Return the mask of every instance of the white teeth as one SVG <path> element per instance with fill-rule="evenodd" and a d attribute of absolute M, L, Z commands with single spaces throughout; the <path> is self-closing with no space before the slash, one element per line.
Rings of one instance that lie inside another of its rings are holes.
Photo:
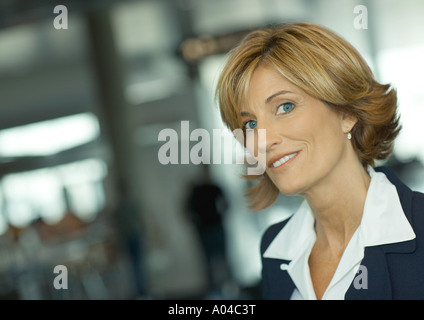
<path fill-rule="evenodd" d="M 283 164 L 289 160 L 290 159 L 297 155 L 297 153 L 292 153 L 294 154 L 287 155 L 285 156 L 273 163 L 273 167 L 277 167 Z"/>

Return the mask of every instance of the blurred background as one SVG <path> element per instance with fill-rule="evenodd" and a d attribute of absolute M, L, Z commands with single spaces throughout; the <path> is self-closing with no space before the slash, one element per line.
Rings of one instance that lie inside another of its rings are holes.
<path fill-rule="evenodd" d="M 259 299 L 260 260 L 259 251 L 260 236 L 267 226 L 290 215 L 300 203 L 300 198 L 280 196 L 275 205 L 261 212 L 250 212 L 245 205 L 243 193 L 248 184 L 240 178 L 241 165 L 231 164 L 196 165 L 192 163 L 161 165 L 157 153 L 164 142 L 157 139 L 161 129 L 172 128 L 178 135 L 180 144 L 194 145 L 181 132 L 181 121 L 189 121 L 190 132 L 197 128 L 224 129 L 213 97 L 216 80 L 225 60 L 225 54 L 250 30 L 272 23 L 308 21 L 325 25 L 340 34 L 357 47 L 372 67 L 378 80 L 392 83 L 398 90 L 403 130 L 396 143 L 394 155 L 386 162 L 412 189 L 424 191 L 424 136 L 421 132 L 424 115 L 424 93 L 421 80 L 424 73 L 424 2 L 420 0 L 399 1 L 395 0 L 123 0 L 63 1 L 37 0 L 0 0 L 0 299 Z M 53 12 L 57 4 L 67 7 L 67 20 L 62 11 Z M 231 144 L 222 143 L 223 152 L 230 150 Z M 57 265 L 66 266 L 65 271 L 54 271 Z"/>

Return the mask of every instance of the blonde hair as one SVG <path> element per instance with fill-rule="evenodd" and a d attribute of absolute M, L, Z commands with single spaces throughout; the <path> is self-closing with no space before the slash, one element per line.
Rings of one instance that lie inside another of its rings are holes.
<path fill-rule="evenodd" d="M 258 66 L 264 64 L 272 67 L 288 80 L 311 96 L 321 100 L 336 110 L 355 117 L 357 121 L 351 132 L 353 146 L 362 164 L 374 166 L 376 160 L 386 159 L 393 151 L 393 143 L 401 128 L 397 111 L 397 95 L 395 89 L 388 84 L 381 84 L 375 80 L 373 73 L 366 62 L 354 47 L 338 35 L 323 26 L 309 23 L 294 23 L 271 26 L 251 32 L 236 47 L 231 50 L 217 84 L 216 96 L 223 121 L 232 130 L 242 127 L 240 108 L 245 103 L 251 77 Z M 246 191 L 251 210 L 260 210 L 269 206 L 276 200 L 279 191 L 266 174 L 259 176 L 244 176 L 248 179 L 259 179 L 259 183 Z"/>

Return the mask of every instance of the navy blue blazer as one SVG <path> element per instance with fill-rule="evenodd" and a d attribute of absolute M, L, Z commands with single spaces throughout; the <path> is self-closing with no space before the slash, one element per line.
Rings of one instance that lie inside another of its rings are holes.
<path fill-rule="evenodd" d="M 365 248 L 364 257 L 361 264 L 367 268 L 368 289 L 356 289 L 352 282 L 345 296 L 346 300 L 354 299 L 359 300 L 365 300 L 372 299 L 376 300 L 397 299 L 419 300 L 424 299 L 424 194 L 413 191 L 403 183 L 386 167 L 377 167 L 375 171 L 383 172 L 396 187 L 403 210 L 416 235 L 415 239 L 403 242 L 369 247 Z M 262 273 L 262 293 L 264 299 L 282 299 L 289 300 L 295 287 L 287 271 L 279 269 L 282 263 L 289 263 L 290 261 L 263 257 L 263 254 L 269 245 L 290 218 L 286 220 L 270 226 L 263 235 L 261 241 Z"/>

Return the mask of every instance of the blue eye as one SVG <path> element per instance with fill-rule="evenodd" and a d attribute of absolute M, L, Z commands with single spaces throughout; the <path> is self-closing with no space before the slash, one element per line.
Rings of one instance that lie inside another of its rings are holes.
<path fill-rule="evenodd" d="M 292 103 L 285 103 L 283 104 L 278 107 L 277 114 L 285 113 L 289 112 L 294 108 L 294 104 Z"/>
<path fill-rule="evenodd" d="M 257 121 L 253 120 L 249 120 L 251 121 L 247 121 L 244 125 L 244 128 L 247 129 L 252 129 L 256 128 L 257 124 Z"/>

